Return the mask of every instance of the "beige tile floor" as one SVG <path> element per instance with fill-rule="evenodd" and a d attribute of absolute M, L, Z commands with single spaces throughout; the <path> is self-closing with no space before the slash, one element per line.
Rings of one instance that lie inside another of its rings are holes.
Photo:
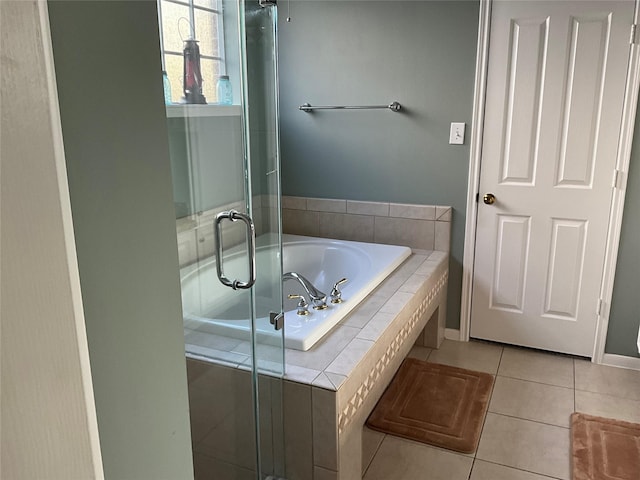
<path fill-rule="evenodd" d="M 432 351 L 423 347 L 415 347 L 409 355 L 423 360 L 487 372 L 495 375 L 495 384 L 477 451 L 473 456 L 452 452 L 365 429 L 363 439 L 364 480 L 527 480 L 570 479 L 570 443 L 569 416 L 575 411 L 640 423 L 640 372 L 596 365 L 587 360 L 549 353 L 477 341 L 466 343 L 446 340 L 440 349 Z"/>

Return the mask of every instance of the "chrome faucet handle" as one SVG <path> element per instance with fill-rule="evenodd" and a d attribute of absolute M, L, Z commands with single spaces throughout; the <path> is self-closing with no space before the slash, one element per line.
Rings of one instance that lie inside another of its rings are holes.
<path fill-rule="evenodd" d="M 331 303 L 336 304 L 341 303 L 343 302 L 341 289 L 337 288 L 342 284 L 346 283 L 349 280 L 346 278 L 342 278 L 342 279 L 335 283 L 330 294 L 330 299 Z"/>
<path fill-rule="evenodd" d="M 328 307 L 326 303 L 326 296 L 324 296 L 316 299 L 312 299 L 313 307 L 316 310 L 323 310 L 328 308 Z"/>
<path fill-rule="evenodd" d="M 289 294 L 288 297 L 290 299 L 300 299 L 297 305 L 297 315 L 304 316 L 309 315 L 308 304 L 304 296 L 303 295 L 293 294 Z"/>

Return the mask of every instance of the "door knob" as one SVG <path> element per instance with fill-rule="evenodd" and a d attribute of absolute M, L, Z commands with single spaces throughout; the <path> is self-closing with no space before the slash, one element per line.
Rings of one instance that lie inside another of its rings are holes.
<path fill-rule="evenodd" d="M 483 195 L 483 200 L 485 204 L 490 205 L 494 204 L 496 200 L 496 197 L 491 193 L 487 193 Z"/>

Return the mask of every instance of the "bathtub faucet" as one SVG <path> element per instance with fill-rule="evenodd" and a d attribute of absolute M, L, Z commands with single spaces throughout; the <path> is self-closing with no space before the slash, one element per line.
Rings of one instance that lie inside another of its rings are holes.
<path fill-rule="evenodd" d="M 290 280 L 297 280 L 309 296 L 313 305 L 313 308 L 317 310 L 322 310 L 327 308 L 326 299 L 326 294 L 322 292 L 315 288 L 313 284 L 307 279 L 303 276 L 295 272 L 288 272 L 283 275 L 283 281 Z"/>

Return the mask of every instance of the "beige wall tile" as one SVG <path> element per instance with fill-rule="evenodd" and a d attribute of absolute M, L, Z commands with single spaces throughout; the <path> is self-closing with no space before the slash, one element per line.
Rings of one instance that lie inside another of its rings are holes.
<path fill-rule="evenodd" d="M 413 298 L 413 294 L 400 291 L 395 292 L 389 300 L 380 308 L 379 312 L 384 313 L 396 315 L 400 313 L 408 304 Z"/>
<path fill-rule="evenodd" d="M 389 216 L 402 218 L 426 220 L 435 220 L 436 207 L 428 205 L 404 204 L 390 203 Z"/>
<path fill-rule="evenodd" d="M 364 475 L 375 455 L 385 437 L 385 434 L 368 428 L 365 426 L 362 433 L 362 475 Z"/>
<path fill-rule="evenodd" d="M 322 467 L 330 470 L 337 471 L 338 467 L 338 448 L 336 393 L 316 387 L 312 387 L 313 443 L 313 453 L 314 465 Z"/>
<path fill-rule="evenodd" d="M 209 374 L 207 382 L 199 382 L 199 387 L 189 386 L 189 404 L 191 427 L 191 433 L 192 441 L 194 445 L 200 442 L 209 432 L 213 428 L 221 423 L 226 417 L 234 411 L 234 395 L 227 394 L 228 390 L 233 392 L 233 379 L 225 375 Z M 222 369 L 233 370 L 226 367 L 218 367 L 218 369 Z"/>
<path fill-rule="evenodd" d="M 436 220 L 445 221 L 451 221 L 452 209 L 451 207 L 447 206 L 436 206 Z"/>
<path fill-rule="evenodd" d="M 241 412 L 239 407 L 232 415 L 228 415 L 224 420 L 207 434 L 201 443 L 194 448 L 195 452 L 207 455 L 213 458 L 251 470 L 255 469 L 255 453 L 256 445 L 254 435 L 255 430 L 252 411 L 252 407 L 244 407 Z"/>
<path fill-rule="evenodd" d="M 306 210 L 307 206 L 307 197 L 283 196 L 282 199 L 282 208 L 291 209 L 302 210 Z"/>
<path fill-rule="evenodd" d="M 190 358 L 186 358 L 187 375 L 188 383 L 190 386 L 203 376 L 207 374 L 211 371 L 211 364 L 202 361 L 196 360 Z"/>
<path fill-rule="evenodd" d="M 364 215 L 379 216 L 389 216 L 389 203 L 359 201 L 347 200 L 347 213 L 354 214 Z"/>
<path fill-rule="evenodd" d="M 323 212 L 346 213 L 346 200 L 338 199 L 329 199 L 311 198 L 307 198 L 307 210 L 314 211 Z"/>
<path fill-rule="evenodd" d="M 286 470 L 288 478 L 304 480 L 313 480 L 312 414 L 311 386 L 293 382 L 283 381 L 283 396 L 284 406 L 283 410 L 284 420 L 284 435 Z"/>
<path fill-rule="evenodd" d="M 344 384 L 347 379 L 347 377 L 343 375 L 341 375 L 334 373 L 328 372 L 324 372 L 327 377 L 332 383 L 335 389 L 336 390 L 337 390 Z"/>
<path fill-rule="evenodd" d="M 336 327 L 319 342 L 314 345 L 311 349 L 305 352 L 291 349 L 287 349 L 286 354 L 286 360 L 287 364 L 318 370 L 324 370 L 360 331 L 360 329 L 342 325 Z"/>
<path fill-rule="evenodd" d="M 434 250 L 435 226 L 433 221 L 407 219 L 405 218 L 379 217 L 375 217 L 374 230 L 374 241 L 377 243 L 404 245 L 414 248 L 429 250 Z"/>
<path fill-rule="evenodd" d="M 197 259 L 203 259 L 213 255 L 215 247 L 213 228 L 212 225 L 208 227 L 201 227 L 196 229 L 196 241 Z M 230 225 L 230 229 L 225 232 L 230 232 L 234 230 Z"/>
<path fill-rule="evenodd" d="M 220 224 L 221 228 L 223 244 L 225 250 L 229 248 L 240 244 L 246 242 L 246 225 L 242 222 L 231 222 L 225 220 Z M 213 244 L 213 239 L 214 233 L 212 224 L 207 227 L 202 227 L 198 230 L 205 233 L 207 235 L 211 235 L 211 241 Z M 199 249 L 204 243 L 198 243 Z M 204 258 L 201 254 L 199 258 Z"/>
<path fill-rule="evenodd" d="M 357 336 L 357 338 L 374 341 L 375 342 L 392 322 L 396 317 L 396 315 L 387 313 L 378 312 L 364 327 Z"/>
<path fill-rule="evenodd" d="M 179 264 L 181 267 L 193 263 L 197 258 L 197 252 L 196 243 L 197 245 L 195 230 L 193 230 L 180 232 L 177 237 Z"/>
<path fill-rule="evenodd" d="M 354 424 L 341 433 L 339 440 L 340 447 L 339 458 L 339 471 L 340 479 L 357 479 L 361 478 L 362 472 L 362 425 Z"/>
<path fill-rule="evenodd" d="M 448 252 L 450 251 L 450 236 L 451 224 L 450 222 L 436 221 L 435 226 L 434 249 L 436 250 Z"/>
<path fill-rule="evenodd" d="M 185 342 L 189 344 L 197 345 L 223 351 L 226 351 L 240 353 L 244 355 L 249 355 L 249 352 L 236 351 L 236 349 L 242 342 L 241 340 L 228 337 L 221 335 L 216 335 L 195 330 L 191 330 L 187 329 L 185 332 Z"/>
<path fill-rule="evenodd" d="M 197 345 L 189 344 L 185 344 L 185 349 L 187 353 L 213 359 L 214 361 L 223 365 L 227 365 L 236 367 L 245 362 L 248 358 L 247 356 L 231 352 L 213 349 L 209 347 L 204 347 Z"/>
<path fill-rule="evenodd" d="M 314 380 L 320 374 L 320 370 L 311 369 L 289 364 L 288 361 L 285 367 L 285 379 L 290 380 L 296 382 L 307 384 L 311 384 Z M 279 361 L 276 367 L 280 366 Z M 272 370 L 277 371 L 277 368 Z"/>
<path fill-rule="evenodd" d="M 321 467 L 315 466 L 314 469 L 314 480 L 339 480 L 338 473 L 335 471 L 326 469 Z"/>
<path fill-rule="evenodd" d="M 256 476 L 255 471 L 243 468 L 217 460 L 206 455 L 195 453 L 193 457 L 194 467 L 194 480 L 210 480 L 214 474 L 216 478 L 223 479 L 246 480 L 255 480 Z"/>
<path fill-rule="evenodd" d="M 210 430 L 200 443 L 195 446 L 194 451 L 205 454 L 222 461 L 230 463 L 249 469 L 255 469 L 255 447 L 252 395 L 251 394 L 251 374 L 237 369 L 230 385 L 220 391 L 233 400 L 231 410 L 226 412 L 223 421 Z"/>
<path fill-rule="evenodd" d="M 312 236 L 319 237 L 319 216 L 318 212 L 312 212 L 300 210 L 282 209 L 283 233 Z"/>
<path fill-rule="evenodd" d="M 425 276 L 427 277 L 433 274 L 438 268 L 440 264 L 440 260 L 434 260 L 428 259 L 420 265 L 416 271 L 417 275 Z"/>
<path fill-rule="evenodd" d="M 399 289 L 399 291 L 403 292 L 412 293 L 414 294 L 422 287 L 426 280 L 426 276 L 421 275 L 413 274 L 403 283 Z"/>
<path fill-rule="evenodd" d="M 395 276 L 400 275 L 404 275 L 406 279 L 415 272 L 424 261 L 426 261 L 429 255 L 417 253 L 413 253 L 392 275 Z"/>
<path fill-rule="evenodd" d="M 386 301 L 395 293 L 406 280 L 409 277 L 397 276 L 393 276 L 389 277 L 374 290 L 374 295 L 382 298 Z"/>
<path fill-rule="evenodd" d="M 385 302 L 386 302 L 387 298 L 379 295 L 370 295 L 353 311 L 349 315 L 343 322 L 344 325 L 356 328 L 363 328 L 376 313 Z"/>
<path fill-rule="evenodd" d="M 336 390 L 335 386 L 327 376 L 324 372 L 320 372 L 320 374 L 313 380 L 312 385 L 326 390 Z"/>
<path fill-rule="evenodd" d="M 367 353 L 373 346 L 374 342 L 357 338 L 355 338 L 338 354 L 333 362 L 325 369 L 327 372 L 336 373 L 340 375 L 349 376 L 357 365 L 362 361 Z"/>
<path fill-rule="evenodd" d="M 331 238 L 354 241 L 367 242 L 373 242 L 374 236 L 374 217 L 370 216 L 343 214 L 336 213 L 320 212 L 319 217 L 319 235 L 324 238 Z"/>

